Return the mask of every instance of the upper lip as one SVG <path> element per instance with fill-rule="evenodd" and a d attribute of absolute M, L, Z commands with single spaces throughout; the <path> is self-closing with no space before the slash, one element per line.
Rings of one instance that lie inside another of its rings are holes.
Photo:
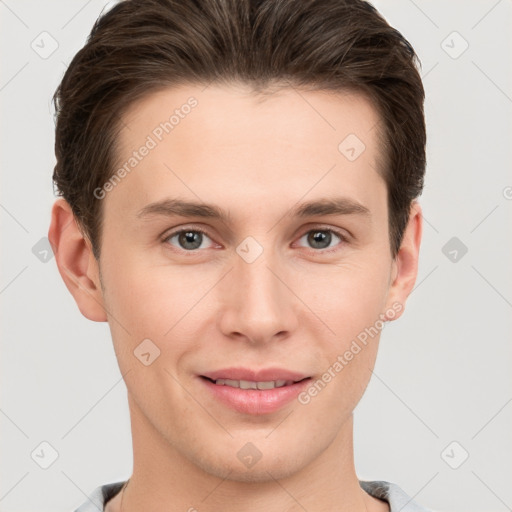
<path fill-rule="evenodd" d="M 278 368 L 266 368 L 257 370 L 245 368 L 227 368 L 205 373 L 201 376 L 214 380 L 221 379 L 240 380 L 258 382 L 264 382 L 282 380 L 298 382 L 310 376 L 284 369 Z"/>

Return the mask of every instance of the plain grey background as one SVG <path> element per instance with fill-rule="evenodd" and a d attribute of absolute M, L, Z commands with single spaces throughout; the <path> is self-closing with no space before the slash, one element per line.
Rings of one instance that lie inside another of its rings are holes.
<path fill-rule="evenodd" d="M 385 327 L 373 377 L 355 413 L 355 458 L 359 479 L 394 481 L 422 505 L 441 511 L 503 511 L 512 509 L 512 387 L 510 382 L 512 311 L 511 237 L 512 203 L 511 143 L 512 139 L 511 0 L 451 1 L 378 0 L 373 4 L 412 44 L 420 58 L 427 99 L 428 161 L 425 190 L 421 198 L 425 222 L 418 280 L 401 319 Z M 0 78 L 2 183 L 0 201 L 0 220 L 2 230 L 0 292 L 2 315 L 0 410 L 1 445 L 0 512 L 75 510 L 97 486 L 130 477 L 132 465 L 131 438 L 125 386 L 119 373 L 107 323 L 93 323 L 82 316 L 60 277 L 46 239 L 53 200 L 54 127 L 51 97 L 73 55 L 82 47 L 93 24 L 107 2 L 101 0 L 73 1 L 0 0 L 2 66 Z"/>

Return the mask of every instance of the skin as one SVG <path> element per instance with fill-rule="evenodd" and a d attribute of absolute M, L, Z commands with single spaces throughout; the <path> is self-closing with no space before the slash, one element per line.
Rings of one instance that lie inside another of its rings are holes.
<path fill-rule="evenodd" d="M 134 470 L 123 497 L 123 511 L 148 510 L 159 512 L 196 510 L 207 512 L 230 510 L 235 502 L 237 511 L 388 511 L 388 504 L 362 491 L 355 472 L 353 452 L 353 411 L 369 383 L 380 339 L 377 334 L 306 406 L 295 400 L 274 413 L 256 416 L 236 412 L 209 396 L 198 374 L 235 365 L 257 369 L 272 366 L 298 371 L 317 379 L 349 348 L 355 337 L 400 303 L 399 319 L 416 278 L 422 227 L 421 208 L 415 201 L 397 258 L 390 255 L 386 185 L 378 171 L 377 113 L 363 96 L 286 88 L 262 100 L 242 86 L 186 86 L 161 90 L 134 104 L 122 117 L 127 126 L 120 132 L 119 161 L 120 166 L 168 114 L 194 96 L 199 104 L 103 199 L 104 215 L 100 261 L 96 261 L 65 200 L 55 201 L 49 234 L 60 273 L 83 315 L 94 321 L 108 321 L 119 366 L 127 387 L 133 440 Z M 137 213 L 147 204 L 169 197 L 212 203 L 231 212 L 227 222 L 207 218 L 154 216 L 139 220 Z M 300 202 L 342 196 L 364 205 L 371 214 L 324 215 L 298 219 L 288 214 Z M 172 228 L 200 228 L 208 231 L 199 249 L 187 250 L 177 236 L 162 242 L 162 234 L 171 234 Z M 352 132 L 367 146 L 357 160 L 349 161 L 337 147 Z M 147 367 L 132 352 L 147 337 L 160 349 L 160 356 Z M 250 235 L 264 250 L 254 262 L 248 264 L 235 250 Z M 330 242 L 315 247 L 305 234 L 322 229 L 335 229 L 348 236 L 345 242 L 333 234 Z M 263 454 L 260 460 L 248 470 L 236 454 L 249 441 Z M 120 493 L 106 505 L 109 512 L 120 511 Z"/>

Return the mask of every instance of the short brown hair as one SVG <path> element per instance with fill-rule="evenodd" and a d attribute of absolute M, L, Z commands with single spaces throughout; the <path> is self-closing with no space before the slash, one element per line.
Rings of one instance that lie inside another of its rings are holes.
<path fill-rule="evenodd" d="M 115 173 L 116 143 L 123 112 L 135 101 L 162 88 L 185 84 L 229 83 L 240 82 L 251 86 L 255 92 L 268 90 L 277 84 L 329 91 L 355 91 L 366 95 L 378 112 L 382 125 L 378 129 L 382 160 L 380 172 L 387 183 L 390 245 L 393 258 L 397 254 L 409 216 L 411 203 L 422 192 L 426 161 L 426 132 L 423 108 L 424 89 L 416 66 L 419 60 L 411 45 L 396 29 L 392 28 L 369 2 L 358 0 L 123 0 L 97 19 L 84 46 L 74 57 L 53 97 L 56 123 L 54 183 L 58 191 L 69 203 L 79 226 L 90 241 L 95 257 L 99 260 L 102 219 L 101 202 L 93 192 Z"/>

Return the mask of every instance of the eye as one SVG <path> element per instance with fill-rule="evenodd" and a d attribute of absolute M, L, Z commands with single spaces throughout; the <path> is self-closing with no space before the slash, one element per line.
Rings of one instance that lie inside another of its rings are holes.
<path fill-rule="evenodd" d="M 162 242 L 170 245 L 178 250 L 189 252 L 198 252 L 199 249 L 206 249 L 213 246 L 213 242 L 206 232 L 201 229 L 195 228 L 182 228 L 164 236 Z M 329 228 L 318 228 L 307 231 L 299 240 L 300 243 L 304 239 L 315 252 L 328 253 L 338 250 L 337 245 L 343 242 L 348 242 L 347 237 L 340 232 Z M 339 240 L 338 244 L 331 245 L 337 239 Z M 207 244 L 209 239 L 210 245 Z"/>
<path fill-rule="evenodd" d="M 165 236 L 162 242 L 168 243 L 175 246 L 173 240 L 175 239 L 179 249 L 190 252 L 199 249 L 205 249 L 205 239 L 211 240 L 209 236 L 202 230 L 196 228 L 194 229 L 189 229 L 185 228 L 171 233 Z"/>
<path fill-rule="evenodd" d="M 337 248 L 325 250 L 331 247 L 331 243 L 337 239 L 341 242 L 348 242 L 347 238 L 341 233 L 332 229 L 322 229 L 314 229 L 309 231 L 302 236 L 299 241 L 305 239 L 306 243 L 310 244 L 310 248 L 321 250 L 321 252 L 332 252 L 338 249 Z"/>

